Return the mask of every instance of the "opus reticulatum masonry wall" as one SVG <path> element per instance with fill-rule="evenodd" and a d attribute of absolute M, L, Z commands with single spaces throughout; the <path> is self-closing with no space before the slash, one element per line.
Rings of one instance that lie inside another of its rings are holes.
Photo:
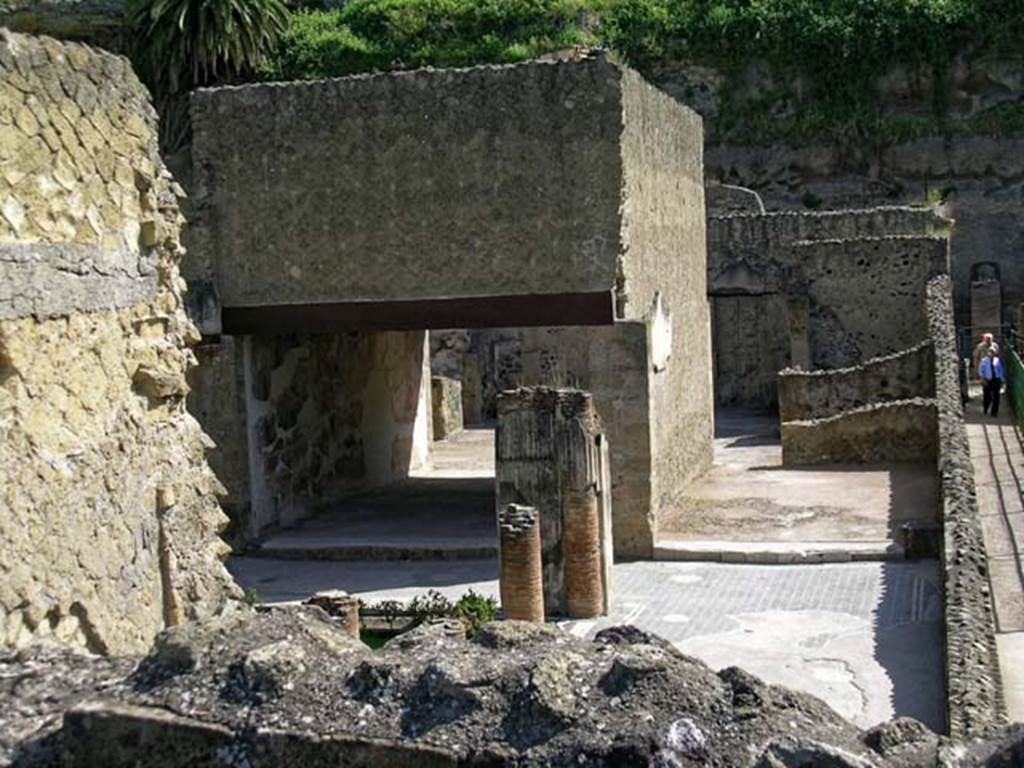
<path fill-rule="evenodd" d="M 156 145 L 156 118 L 147 94 L 125 59 L 89 48 L 0 31 L 0 595 L 0 642 L 18 645 L 47 634 L 98 652 L 140 652 L 163 627 L 214 613 L 238 590 L 221 564 L 227 548 L 217 535 L 227 521 L 216 500 L 223 490 L 204 459 L 211 443 L 184 407 L 185 373 L 194 360 L 189 348 L 199 337 L 182 307 L 179 189 L 163 166 Z"/>

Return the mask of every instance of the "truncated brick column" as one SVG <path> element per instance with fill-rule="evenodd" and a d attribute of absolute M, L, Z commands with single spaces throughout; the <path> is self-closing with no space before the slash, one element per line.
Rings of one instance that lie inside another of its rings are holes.
<path fill-rule="evenodd" d="M 543 622 L 545 617 L 539 517 L 536 508 L 510 504 L 499 512 L 500 592 L 502 608 L 507 619 Z"/>
<path fill-rule="evenodd" d="M 324 610 L 327 614 L 339 620 L 339 622 L 345 633 L 354 638 L 359 639 L 360 635 L 360 619 L 359 612 L 360 602 L 358 598 L 340 590 L 327 590 L 316 593 L 306 600 L 305 604 L 317 606 Z"/>
<path fill-rule="evenodd" d="M 566 489 L 564 509 L 564 529 L 563 546 L 565 561 L 565 601 L 569 618 L 588 618 L 602 614 L 604 610 L 600 525 L 598 495 L 592 482 L 588 487 L 582 490 Z"/>
<path fill-rule="evenodd" d="M 605 585 L 611 548 L 604 546 L 611 532 L 604 515 L 609 512 L 610 495 L 605 488 L 602 456 L 604 437 L 591 395 L 576 389 L 522 388 L 501 393 L 498 398 L 497 457 L 498 510 L 513 504 L 534 506 L 539 513 L 544 604 L 545 612 L 581 618 L 605 613 L 607 606 Z"/>

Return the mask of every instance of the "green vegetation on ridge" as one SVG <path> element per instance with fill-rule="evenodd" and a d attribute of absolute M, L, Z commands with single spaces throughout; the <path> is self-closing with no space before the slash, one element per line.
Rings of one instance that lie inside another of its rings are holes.
<path fill-rule="evenodd" d="M 654 80 L 684 63 L 711 66 L 725 76 L 715 128 L 720 136 L 737 139 L 857 134 L 919 133 L 982 130 L 998 132 L 1013 130 L 1021 123 L 1020 110 L 1001 109 L 974 124 L 945 122 L 950 71 L 957 53 L 973 56 L 990 53 L 1020 56 L 1024 31 L 1024 0 L 348 0 L 340 9 L 295 11 L 275 56 L 265 63 L 260 74 L 269 79 L 310 79 L 377 70 L 513 62 L 573 46 L 607 46 Z M 878 93 L 878 79 L 897 65 L 919 76 L 932 111 L 926 118 L 894 120 L 883 116 Z M 754 97 L 742 82 L 754 61 L 766 65 L 772 76 Z"/>

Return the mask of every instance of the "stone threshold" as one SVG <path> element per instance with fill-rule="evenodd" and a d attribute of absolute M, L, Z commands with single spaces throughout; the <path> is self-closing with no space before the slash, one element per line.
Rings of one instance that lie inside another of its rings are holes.
<path fill-rule="evenodd" d="M 653 560 L 765 564 L 798 564 L 876 561 L 900 561 L 906 559 L 906 550 L 901 544 L 888 540 L 849 542 L 784 542 L 697 540 L 663 540 L 655 543 Z"/>

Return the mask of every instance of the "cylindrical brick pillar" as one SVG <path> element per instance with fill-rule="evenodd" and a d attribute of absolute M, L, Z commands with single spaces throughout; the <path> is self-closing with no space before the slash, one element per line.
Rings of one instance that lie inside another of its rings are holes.
<path fill-rule="evenodd" d="M 603 585 L 600 512 L 598 499 L 594 485 L 581 490 L 566 489 L 564 512 L 563 546 L 564 550 L 566 611 L 569 617 L 580 619 L 603 615 L 605 606 Z"/>
<path fill-rule="evenodd" d="M 500 558 L 500 595 L 506 619 L 543 622 L 545 617 L 539 515 L 535 508 L 510 503 L 498 514 Z"/>
<path fill-rule="evenodd" d="M 341 590 L 329 590 L 316 593 L 306 600 L 304 603 L 317 606 L 324 610 L 327 614 L 337 619 L 346 634 L 357 639 L 360 637 L 359 599 Z"/>

